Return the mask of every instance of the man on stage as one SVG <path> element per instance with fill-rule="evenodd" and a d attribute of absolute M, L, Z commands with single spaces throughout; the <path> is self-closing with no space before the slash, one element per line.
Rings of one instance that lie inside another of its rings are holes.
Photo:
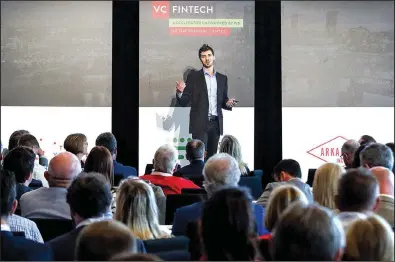
<path fill-rule="evenodd" d="M 213 48 L 205 44 L 198 50 L 198 56 L 204 68 L 196 72 L 191 71 L 185 83 L 182 81 L 177 81 L 176 87 L 177 91 L 176 96 L 178 101 L 181 106 L 191 106 L 190 114 L 189 131 L 192 135 L 193 139 L 198 139 L 204 142 L 207 151 L 206 160 L 217 152 L 219 139 L 223 132 L 223 120 L 222 109 L 230 110 L 235 106 L 238 101 L 228 98 L 228 81 L 227 76 L 215 71 L 214 66 L 215 57 Z"/>

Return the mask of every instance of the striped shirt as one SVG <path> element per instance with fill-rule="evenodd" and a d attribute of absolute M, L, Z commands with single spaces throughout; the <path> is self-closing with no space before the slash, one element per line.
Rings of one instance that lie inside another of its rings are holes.
<path fill-rule="evenodd" d="M 40 243 L 44 243 L 43 239 L 39 230 L 35 222 L 32 221 L 28 219 L 14 214 L 8 217 L 8 223 L 12 232 L 24 232 L 26 238 Z"/>

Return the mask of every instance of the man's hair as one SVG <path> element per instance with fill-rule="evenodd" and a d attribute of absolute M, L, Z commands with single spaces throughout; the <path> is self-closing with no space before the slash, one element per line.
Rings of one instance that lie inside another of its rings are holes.
<path fill-rule="evenodd" d="M 86 219 L 99 216 L 105 213 L 109 208 L 111 204 L 112 199 L 112 195 L 110 185 L 102 174 L 91 172 L 93 173 L 82 173 L 75 178 L 67 190 L 66 200 L 69 205 L 71 210 L 76 213 L 82 218 Z"/>
<path fill-rule="evenodd" d="M 299 164 L 296 160 L 290 159 L 285 159 L 283 160 L 282 160 L 274 167 L 273 172 L 273 177 L 279 177 L 281 172 L 285 172 L 296 178 L 301 178 L 302 176 L 302 174 L 301 169 Z"/>
<path fill-rule="evenodd" d="M 189 141 L 186 146 L 186 156 L 187 160 L 191 161 L 204 158 L 205 146 L 203 142 L 197 139 L 192 139 L 194 140 Z"/>
<path fill-rule="evenodd" d="M 112 155 L 115 154 L 117 147 L 117 141 L 114 135 L 110 132 L 106 132 L 99 135 L 96 140 L 96 146 L 102 146 L 108 149 Z"/>
<path fill-rule="evenodd" d="M 39 142 L 38 141 L 35 136 L 34 136 L 30 134 L 26 134 L 21 136 L 18 142 L 18 146 L 23 146 L 36 148 L 40 148 Z"/>
<path fill-rule="evenodd" d="M 112 257 L 117 254 L 129 251 L 135 251 L 136 247 L 136 241 L 132 233 L 126 225 L 114 220 L 107 221 L 102 221 L 93 223 L 85 227 L 78 236 L 76 246 L 76 261 L 107 261 Z"/>
<path fill-rule="evenodd" d="M 7 218 L 12 210 L 13 202 L 16 198 L 16 183 L 14 174 L 11 171 L 2 169 L 0 170 L 1 174 L 0 178 L 1 180 L 1 212 L 1 217 L 3 218 Z"/>
<path fill-rule="evenodd" d="M 357 169 L 349 169 L 339 180 L 338 188 L 338 192 L 336 202 L 337 206 L 340 211 L 354 211 L 359 212 L 361 211 L 372 210 L 376 202 L 377 197 L 379 192 L 379 187 L 377 179 L 368 169 L 361 167 Z"/>
<path fill-rule="evenodd" d="M 360 154 L 360 158 L 361 166 L 363 166 L 368 165 L 370 168 L 378 166 L 381 166 L 390 169 L 391 171 L 394 165 L 394 156 L 392 150 L 387 146 L 383 144 L 378 143 L 374 143 L 369 145 L 362 150 Z"/>
<path fill-rule="evenodd" d="M 154 158 L 154 170 L 157 171 L 167 173 L 173 173 L 174 170 L 173 170 L 176 164 L 178 156 L 178 154 L 176 150 L 173 146 L 168 145 L 164 145 L 160 147 L 159 147 L 155 153 Z"/>
<path fill-rule="evenodd" d="M 8 148 L 9 151 L 18 146 L 18 142 L 21 136 L 26 135 L 24 134 L 29 134 L 29 131 L 25 130 L 15 130 L 11 135 L 9 139 Z"/>
<path fill-rule="evenodd" d="M 280 261 L 333 261 L 338 251 L 345 246 L 345 234 L 340 221 L 332 211 L 316 204 L 304 204 L 300 202 L 296 202 L 290 206 L 284 211 L 276 225 L 273 237 L 273 261 Z"/>
<path fill-rule="evenodd" d="M 358 141 L 351 139 L 349 140 L 347 140 L 343 145 L 341 149 L 341 151 L 344 155 L 344 153 L 349 153 L 353 155 L 356 151 L 360 145 Z"/>
<path fill-rule="evenodd" d="M 9 151 L 3 161 L 3 168 L 8 170 L 14 173 L 15 177 L 17 183 L 25 183 L 29 176 L 33 173 L 36 155 L 31 148 L 19 146 Z"/>
<path fill-rule="evenodd" d="M 359 139 L 361 146 L 362 144 L 371 143 L 376 143 L 376 141 L 372 136 L 368 135 L 362 135 L 360 139 L 360 141 Z"/>
<path fill-rule="evenodd" d="M 218 153 L 209 158 L 205 164 L 203 171 L 204 180 L 203 185 L 209 195 L 220 189 L 224 187 L 234 187 L 238 186 L 240 179 L 241 174 L 238 163 L 235 158 L 226 153 Z"/>
<path fill-rule="evenodd" d="M 211 51 L 214 56 L 214 51 L 212 47 L 211 47 L 207 44 L 203 44 L 200 48 L 198 52 L 198 56 L 199 58 L 201 57 L 201 53 L 208 51 Z"/>
<path fill-rule="evenodd" d="M 223 261 L 227 260 L 232 261 L 244 261 L 253 260 L 255 254 L 251 251 L 250 242 L 255 235 L 254 228 L 254 222 L 252 214 L 251 205 L 252 197 L 246 190 L 239 188 L 226 188 L 214 193 L 212 197 L 206 201 L 203 207 L 201 221 L 203 249 L 205 250 L 208 261 Z"/>

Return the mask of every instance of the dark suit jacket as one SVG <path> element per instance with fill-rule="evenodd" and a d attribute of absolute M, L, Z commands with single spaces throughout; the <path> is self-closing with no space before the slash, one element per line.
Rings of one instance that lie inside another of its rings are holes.
<path fill-rule="evenodd" d="M 53 261 L 74 261 L 75 257 L 75 251 L 77 238 L 79 234 L 84 227 L 85 226 L 81 226 L 67 233 L 49 241 L 47 244 L 52 247 L 53 255 Z M 140 253 L 146 253 L 144 245 L 142 240 L 137 239 L 136 243 L 137 247 L 137 251 Z"/>
<path fill-rule="evenodd" d="M 32 189 L 31 188 L 19 183 L 17 183 L 16 188 L 16 198 L 18 201 L 19 202 L 22 195 L 27 192 L 32 191 Z"/>
<path fill-rule="evenodd" d="M 0 256 L 2 261 L 52 261 L 52 255 L 51 248 L 46 245 L 32 241 L 20 236 L 13 236 L 11 232 L 5 231 L 1 231 L 1 249 Z"/>
<path fill-rule="evenodd" d="M 182 235 L 186 235 L 187 227 L 190 222 L 196 221 L 200 219 L 204 203 L 205 202 L 198 202 L 191 205 L 182 207 L 176 210 L 174 215 L 174 219 L 172 229 L 172 234 L 176 236 Z M 257 227 L 257 234 L 260 235 L 268 234 L 269 232 L 264 225 L 264 212 L 265 214 L 264 208 L 256 204 L 252 203 L 252 208 L 256 223 Z"/>
<path fill-rule="evenodd" d="M 182 106 L 190 106 L 191 108 L 190 112 L 189 133 L 194 134 L 200 134 L 206 131 L 208 123 L 209 104 L 207 86 L 203 70 L 203 69 L 196 71 L 191 71 L 186 81 L 186 86 L 181 97 L 181 98 L 176 95 L 178 103 Z M 216 72 L 217 88 L 217 108 L 220 132 L 221 136 L 223 133 L 223 118 L 222 109 L 232 110 L 226 107 L 226 103 L 228 100 L 228 80 L 226 75 Z"/>
<path fill-rule="evenodd" d="M 119 163 L 115 160 L 113 161 L 114 173 L 114 181 L 116 186 L 119 185 L 119 182 L 124 179 L 131 176 L 137 176 L 137 171 L 135 168 L 128 166 L 124 166 L 123 164 Z"/>
<path fill-rule="evenodd" d="M 183 167 L 179 169 L 174 173 L 173 172 L 173 176 L 175 176 L 187 178 L 190 176 L 202 175 L 202 173 L 204 165 L 204 161 L 202 160 L 194 160 L 190 162 L 190 164 Z"/>

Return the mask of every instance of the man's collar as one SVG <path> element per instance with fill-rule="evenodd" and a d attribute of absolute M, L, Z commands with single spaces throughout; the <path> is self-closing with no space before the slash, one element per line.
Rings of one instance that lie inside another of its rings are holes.
<path fill-rule="evenodd" d="M 109 220 L 113 219 L 105 215 L 103 215 L 99 217 L 95 217 L 87 219 L 86 219 L 80 222 L 76 227 L 77 228 L 84 226 L 90 225 L 91 224 L 95 222 L 98 222 L 108 220 Z"/>
<path fill-rule="evenodd" d="M 203 69 L 203 73 L 206 74 L 210 75 L 209 71 L 204 67 L 201 69 Z M 216 75 L 216 71 L 213 67 L 213 75 Z"/>
<path fill-rule="evenodd" d="M 157 171 L 154 171 L 150 174 L 153 175 L 168 176 L 172 176 L 172 174 L 168 173 L 161 172 Z"/>

